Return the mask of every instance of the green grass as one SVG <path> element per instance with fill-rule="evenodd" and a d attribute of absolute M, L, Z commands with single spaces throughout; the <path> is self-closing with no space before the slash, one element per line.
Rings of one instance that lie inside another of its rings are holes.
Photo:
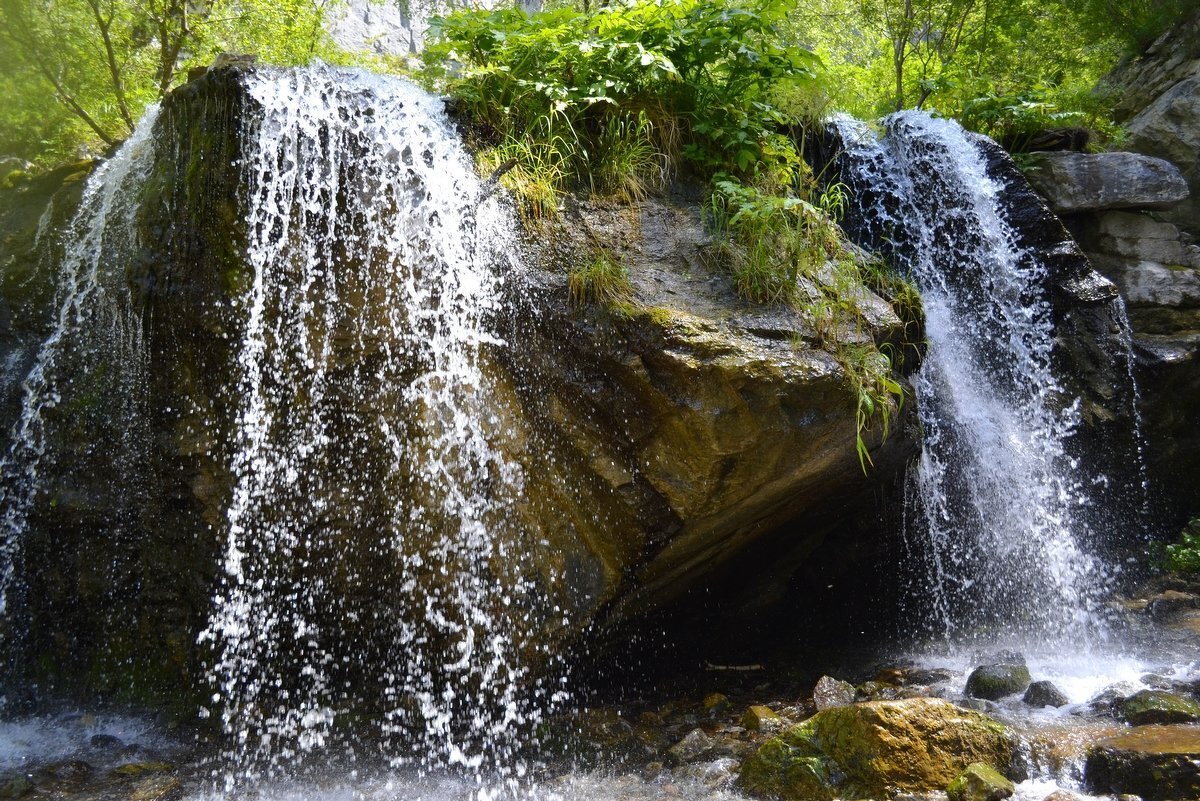
<path fill-rule="evenodd" d="M 632 302 L 632 289 L 626 268 L 620 265 L 607 253 L 600 252 L 588 263 L 571 271 L 568 276 L 569 295 L 573 305 L 581 306 L 590 303 L 595 303 L 621 309 Z"/>

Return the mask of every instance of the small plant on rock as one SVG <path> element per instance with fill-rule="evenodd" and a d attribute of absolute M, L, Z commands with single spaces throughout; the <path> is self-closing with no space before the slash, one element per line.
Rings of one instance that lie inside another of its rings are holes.
<path fill-rule="evenodd" d="M 632 294 L 627 269 L 616 262 L 608 253 L 601 251 L 588 263 L 571 271 L 568 277 L 569 294 L 573 304 L 582 305 L 591 302 L 607 305 L 627 303 Z"/>
<path fill-rule="evenodd" d="M 1191 574 L 1200 573 L 1200 518 L 1193 518 L 1182 531 L 1178 542 L 1165 546 L 1165 565 L 1169 570 L 1180 573 Z"/>

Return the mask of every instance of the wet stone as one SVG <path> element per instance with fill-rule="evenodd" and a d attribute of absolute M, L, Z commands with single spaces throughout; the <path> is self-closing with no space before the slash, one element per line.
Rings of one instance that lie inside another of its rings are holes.
<path fill-rule="evenodd" d="M 723 714 L 731 708 L 731 703 L 726 695 L 719 693 L 711 693 L 704 698 L 703 705 L 705 709 L 709 714 L 714 716 Z"/>
<path fill-rule="evenodd" d="M 1200 727 L 1188 725 L 1140 726 L 1127 732 L 1100 741 L 1089 750 L 1084 769 L 1084 782 L 1091 793 L 1135 794 L 1148 801 L 1162 801 L 1200 798 Z"/>
<path fill-rule="evenodd" d="M 171 771 L 173 767 L 166 763 L 161 762 L 147 761 L 148 762 L 127 763 L 114 768 L 111 772 L 112 775 L 117 776 L 132 777 L 145 775 L 153 773 L 162 773 Z"/>
<path fill-rule="evenodd" d="M 129 792 L 127 801 L 174 801 L 183 797 L 183 786 L 179 779 L 172 776 L 153 776 L 140 780 Z"/>
<path fill-rule="evenodd" d="M 1013 795 L 1015 791 L 1013 783 L 987 764 L 981 763 L 972 763 L 946 788 L 950 801 L 1000 801 Z"/>
<path fill-rule="evenodd" d="M 741 726 L 748 730 L 765 732 L 777 730 L 784 724 L 782 718 L 770 708 L 762 705 L 751 705 L 740 719 Z"/>
<path fill-rule="evenodd" d="M 26 777 L 17 777 L 0 786 L 0 798 L 5 799 L 14 799 L 21 798 L 30 793 L 34 790 L 34 784 Z"/>
<path fill-rule="evenodd" d="M 1050 707 L 1058 708 L 1068 704 L 1069 700 L 1052 682 L 1043 680 L 1031 683 L 1023 696 L 1024 703 L 1037 708 Z"/>
<path fill-rule="evenodd" d="M 1122 702 L 1135 692 L 1135 687 L 1127 682 L 1120 682 L 1105 688 L 1087 702 L 1087 708 L 1092 714 L 1104 716 L 1116 716 Z"/>
<path fill-rule="evenodd" d="M 1042 801 L 1083 801 L 1082 797 L 1077 794 L 1065 789 L 1061 789 L 1053 792 L 1046 796 Z"/>
<path fill-rule="evenodd" d="M 1123 700 L 1119 709 L 1120 717 L 1133 725 L 1187 723 L 1200 722 L 1200 703 L 1176 694 L 1161 690 L 1143 690 Z"/>
<path fill-rule="evenodd" d="M 71 782 L 81 781 L 92 774 L 94 768 L 88 763 L 81 760 L 67 760 L 49 765 L 42 771 L 44 776 L 52 781 Z"/>
<path fill-rule="evenodd" d="M 996 700 L 1024 691 L 1031 684 L 1031 677 L 1028 668 L 1023 664 L 1016 664 L 1010 662 L 977 667 L 968 678 L 966 686 L 966 693 L 969 697 Z"/>
<path fill-rule="evenodd" d="M 700 729 L 694 729 L 668 750 L 668 760 L 675 765 L 682 765 L 692 763 L 701 760 L 710 753 L 714 746 L 713 739 Z"/>
<path fill-rule="evenodd" d="M 125 747 L 124 743 L 118 738 L 112 735 L 104 734 L 98 734 L 90 737 L 89 744 L 93 749 L 107 751 L 119 751 Z"/>
<path fill-rule="evenodd" d="M 853 704 L 857 695 L 857 690 L 851 683 L 828 676 L 822 676 L 817 682 L 813 691 L 813 702 L 818 712 L 837 707 L 846 706 Z"/>

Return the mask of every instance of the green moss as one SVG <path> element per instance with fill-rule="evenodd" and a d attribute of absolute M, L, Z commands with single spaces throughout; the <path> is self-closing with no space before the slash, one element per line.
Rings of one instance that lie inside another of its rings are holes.
<path fill-rule="evenodd" d="M 950 801 L 999 801 L 1012 795 L 1015 790 L 1013 783 L 991 767 L 983 763 L 973 763 L 947 787 L 946 791 Z"/>
<path fill-rule="evenodd" d="M 1182 723 L 1191 723 L 1200 721 L 1200 704 L 1190 699 L 1169 692 L 1157 690 L 1143 690 L 1124 700 L 1120 708 L 1121 717 L 1133 725 Z"/>
<path fill-rule="evenodd" d="M 619 264 L 606 252 L 601 251 L 597 253 L 591 261 L 571 271 L 568 276 L 568 287 L 572 303 L 582 305 L 592 302 L 609 305 L 627 304 L 631 302 L 632 292 L 627 269 Z"/>
<path fill-rule="evenodd" d="M 749 791 L 790 801 L 822 800 L 832 798 L 880 798 L 890 796 L 895 788 L 921 793 L 945 788 L 969 763 L 980 762 L 1002 768 L 1010 762 L 1013 749 L 1005 727 L 983 715 L 962 710 L 940 699 L 921 698 L 896 701 L 872 702 L 828 709 L 766 742 L 743 766 L 743 783 Z"/>

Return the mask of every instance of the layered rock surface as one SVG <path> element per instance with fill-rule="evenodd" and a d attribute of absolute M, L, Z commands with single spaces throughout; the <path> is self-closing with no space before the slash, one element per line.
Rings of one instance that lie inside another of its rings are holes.
<path fill-rule="evenodd" d="M 1196 238 L 1200 233 L 1200 176 L 1197 159 L 1200 146 L 1200 51 L 1197 46 L 1200 16 L 1193 14 L 1162 36 L 1143 53 L 1121 65 L 1107 79 L 1123 92 L 1117 111 L 1129 132 L 1128 153 L 1090 154 L 1039 154 L 1030 161 L 1029 179 L 1054 205 L 1096 269 L 1116 284 L 1126 302 L 1135 340 L 1136 376 L 1141 392 L 1146 458 L 1160 526 L 1173 533 L 1197 510 L 1193 478 L 1200 469 L 1200 440 L 1193 425 L 1200 388 L 1200 252 Z"/>

